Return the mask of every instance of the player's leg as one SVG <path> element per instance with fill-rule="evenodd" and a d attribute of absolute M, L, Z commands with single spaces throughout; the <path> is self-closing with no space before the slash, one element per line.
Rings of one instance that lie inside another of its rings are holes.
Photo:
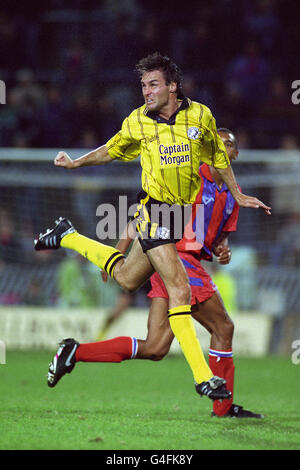
<path fill-rule="evenodd" d="M 227 350 L 232 348 L 232 341 L 234 330 L 234 324 L 227 312 L 220 294 L 216 290 L 211 297 L 203 302 L 196 301 L 196 305 L 193 306 L 192 311 L 192 316 L 208 330 L 211 335 L 210 348 L 216 350 Z"/>
<path fill-rule="evenodd" d="M 48 229 L 45 233 L 41 233 L 38 239 L 34 241 L 36 251 L 40 250 L 57 249 L 61 247 L 70 249 L 75 251 L 86 258 L 101 269 L 105 270 L 112 277 L 116 263 L 120 260 L 124 260 L 125 256 L 113 247 L 96 241 L 80 234 L 77 231 L 69 220 L 61 217 L 56 221 L 56 225 L 51 229 Z"/>
<path fill-rule="evenodd" d="M 158 298 L 152 299 L 148 322 L 148 334 L 146 340 L 137 340 L 135 337 L 123 336 L 116 337 L 108 340 L 89 343 L 79 343 L 71 338 L 66 339 L 61 342 L 60 347 L 49 366 L 48 377 L 48 383 L 49 387 L 55 387 L 57 383 L 66 373 L 70 373 L 78 362 L 110 362 L 119 363 L 125 360 L 136 359 L 143 359 L 158 360 L 165 356 L 168 352 L 174 336 L 170 327 L 167 314 L 168 312 L 168 299 Z"/>
<path fill-rule="evenodd" d="M 108 340 L 89 343 L 79 343 L 73 339 L 69 338 L 62 341 L 57 352 L 49 366 L 48 377 L 48 383 L 49 387 L 55 387 L 57 383 L 66 373 L 70 373 L 78 362 L 110 362 L 119 363 L 125 360 L 138 359 L 161 360 L 168 352 L 174 336 L 170 327 L 167 314 L 168 312 L 168 299 L 162 298 L 153 298 L 151 304 L 148 320 L 148 331 L 147 338 L 144 340 L 132 337 L 120 336 Z"/>
<path fill-rule="evenodd" d="M 160 361 L 168 353 L 174 337 L 168 318 L 168 312 L 169 304 L 168 299 L 158 297 L 152 299 L 149 313 L 147 326 L 148 328 L 147 338 L 144 340 L 138 339 L 138 350 L 136 355 L 136 359 L 149 359 L 155 361 Z"/>
<path fill-rule="evenodd" d="M 146 252 L 154 268 L 159 274 L 163 281 L 169 296 L 169 318 L 171 329 L 179 342 L 186 359 L 190 366 L 196 383 L 198 384 L 206 382 L 212 378 L 213 374 L 205 360 L 195 329 L 191 316 L 191 309 L 190 300 L 191 292 L 188 277 L 185 269 L 178 255 L 175 244 L 169 243 L 170 244 L 160 245 Z"/>
<path fill-rule="evenodd" d="M 61 378 L 67 373 L 71 372 L 77 362 L 104 362 L 119 363 L 127 359 L 133 359 L 137 352 L 137 338 L 126 336 L 120 336 L 108 340 L 89 343 L 79 343 L 75 340 L 71 338 L 65 339 L 60 343 L 60 347 L 49 366 L 48 377 L 48 387 L 54 387 Z"/>
<path fill-rule="evenodd" d="M 191 291 L 187 274 L 185 269 L 179 256 L 174 243 L 170 243 L 157 246 L 147 251 L 147 255 L 155 271 L 158 272 L 163 281 L 169 296 L 169 309 L 183 305 L 187 305 L 190 306 L 191 296 Z"/>
<path fill-rule="evenodd" d="M 234 331 L 234 324 L 227 312 L 221 297 L 217 290 L 209 299 L 202 302 L 197 301 L 196 305 L 192 307 L 192 316 L 203 326 L 210 332 L 211 336 L 209 355 L 209 365 L 214 374 L 225 379 L 227 388 L 232 394 L 230 398 L 220 401 L 214 401 L 213 406 L 213 416 L 225 416 L 241 418 L 263 418 L 263 415 L 254 413 L 238 405 L 233 405 L 234 385 L 235 367 L 233 359 L 232 342 Z"/>
<path fill-rule="evenodd" d="M 210 380 L 213 375 L 206 362 L 197 337 L 190 313 L 190 288 L 186 272 L 176 250 L 175 243 L 162 244 L 147 250 L 147 254 L 144 253 L 140 244 L 136 238 L 126 262 L 124 255 L 114 248 L 95 241 L 78 233 L 67 219 L 60 219 L 53 229 L 40 236 L 35 246 L 36 250 L 61 247 L 72 249 L 84 256 L 100 268 L 106 271 L 124 288 L 133 290 L 143 283 L 151 274 L 154 268 L 159 272 L 166 286 L 169 296 L 169 318 L 171 327 L 181 346 L 185 356 L 191 368 L 197 384 Z"/>
<path fill-rule="evenodd" d="M 150 277 L 153 272 L 153 268 L 147 256 L 143 251 L 137 239 L 135 239 L 127 257 L 120 253 L 117 249 L 86 237 L 77 232 L 68 235 L 62 239 L 61 246 L 72 249 L 79 252 L 94 264 L 108 273 L 119 284 L 122 289 L 132 292 L 142 285 Z"/>
<path fill-rule="evenodd" d="M 209 366 L 214 374 L 226 380 L 226 387 L 232 394 L 230 398 L 222 401 L 215 401 L 213 407 L 213 411 L 219 415 L 225 415 L 231 406 L 233 399 L 234 377 L 234 366 L 232 350 L 232 341 L 234 326 L 226 310 L 222 300 L 217 291 L 208 299 L 203 302 L 195 301 L 197 302 L 192 309 L 192 316 L 211 333 L 211 337 L 209 355 Z"/>
<path fill-rule="evenodd" d="M 77 362 L 120 362 L 130 359 L 140 359 L 159 360 L 167 354 L 174 336 L 170 327 L 167 314 L 168 312 L 168 300 L 161 298 L 154 298 L 151 303 L 148 320 L 148 334 L 145 340 L 122 336 L 103 341 L 91 343 L 84 343 L 80 344 L 75 356 Z"/>
<path fill-rule="evenodd" d="M 149 359 L 157 361 L 162 360 L 169 351 L 174 336 L 168 320 L 168 309 L 169 303 L 164 287 L 158 284 L 155 289 L 160 290 L 162 297 L 152 297 L 152 300 L 148 320 L 148 332 L 146 340 L 138 340 L 138 351 L 136 355 L 136 359 Z M 158 278 L 157 274 L 155 278 Z"/>
<path fill-rule="evenodd" d="M 39 250 L 56 249 L 60 247 L 67 248 L 76 251 L 98 267 L 106 272 L 117 281 L 123 289 L 130 291 L 134 291 L 144 283 L 149 278 L 153 271 L 153 268 L 147 256 L 143 251 L 137 240 L 135 240 L 127 258 L 118 250 L 111 246 L 89 238 L 82 235 L 76 231 L 71 222 L 66 219 L 60 218 L 56 223 L 55 227 L 40 235 L 39 239 L 35 241 L 35 249 Z"/>
<path fill-rule="evenodd" d="M 148 278 L 155 268 L 161 266 L 158 270 L 162 276 L 172 297 L 171 305 L 175 305 L 169 311 L 169 315 L 171 327 L 180 344 L 193 373 L 197 391 L 202 395 L 206 395 L 213 399 L 227 397 L 228 393 L 220 379 L 214 377 L 206 362 L 195 332 L 190 313 L 191 309 L 189 303 L 190 290 L 187 281 L 187 277 L 182 264 L 179 258 L 174 244 L 159 245 L 148 252 L 146 257 L 136 242 L 126 267 L 124 257 L 118 250 L 80 235 L 74 228 L 70 222 L 65 219 L 60 219 L 54 228 L 41 235 L 35 243 L 35 250 L 63 247 L 75 250 L 112 276 L 117 267 L 116 278 L 123 279 L 124 284 L 129 278 L 132 284 L 128 289 L 134 289 L 139 286 L 133 285 L 138 279 L 140 285 Z M 96 343 L 85 345 L 83 356 L 79 353 L 83 351 L 83 346 L 77 347 L 75 355 L 74 351 L 72 360 L 93 361 L 98 361 L 100 356 L 102 363 L 105 356 Z M 123 350 L 125 341 L 125 359 L 129 352 L 132 347 L 132 355 L 136 355 L 135 346 L 136 342 L 134 338 L 130 339 L 121 337 L 122 341 L 122 351 L 116 354 L 115 362 L 123 361 Z M 60 347 L 60 354 L 57 354 L 52 362 L 52 369 L 59 369 L 58 364 L 62 363 L 62 371 L 64 366 L 62 357 L 64 356 L 65 346 Z M 52 386 L 59 380 L 58 376 L 55 371 L 52 375 Z M 128 267 L 131 276 L 127 279 L 127 271 Z M 149 252 L 155 250 L 153 255 L 149 257 Z M 179 288 L 179 293 L 175 290 Z"/>
<path fill-rule="evenodd" d="M 154 269 L 150 261 L 148 256 L 144 253 L 140 244 L 137 238 L 136 238 L 133 243 L 131 248 L 127 256 L 116 264 L 113 275 L 114 280 L 125 290 L 132 292 L 136 290 L 146 282 L 154 271 Z"/>

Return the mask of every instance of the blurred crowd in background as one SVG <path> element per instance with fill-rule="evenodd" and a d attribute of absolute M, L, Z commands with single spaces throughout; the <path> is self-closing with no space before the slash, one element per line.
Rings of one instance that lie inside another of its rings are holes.
<path fill-rule="evenodd" d="M 170 2 L 129 0 L 73 0 L 68 8 L 59 0 L 45 0 L 39 4 L 27 1 L 22 7 L 16 0 L 11 0 L 4 10 L 0 5 L 0 79 L 6 83 L 6 104 L 0 107 L 0 147 L 25 148 L 94 148 L 103 144 L 119 130 L 122 121 L 134 108 L 143 104 L 139 80 L 134 70 L 135 64 L 143 57 L 156 51 L 169 56 L 179 65 L 183 74 L 185 95 L 210 107 L 219 127 L 227 127 L 235 132 L 240 149 L 273 149 L 300 150 L 300 130 L 299 107 L 292 103 L 292 81 L 299 79 L 299 60 L 300 40 L 296 0 L 190 0 L 180 9 L 170 7 Z M 111 290 L 100 282 L 99 271 L 76 257 L 69 257 L 64 253 L 34 252 L 32 238 L 58 215 L 72 215 L 72 221 L 87 235 L 95 236 L 95 201 L 116 204 L 120 191 L 100 188 L 97 194 L 84 188 L 54 187 L 27 183 L 9 186 L 1 185 L 0 230 L 0 304 L 52 305 L 63 302 L 70 305 L 95 305 L 112 302 Z M 238 308 L 257 308 L 257 275 L 253 270 L 256 266 L 269 266 L 269 279 L 262 270 L 258 283 L 267 282 L 269 288 L 274 278 L 274 268 L 285 265 L 289 270 L 283 280 L 295 293 L 298 288 L 296 277 L 292 272 L 300 263 L 299 229 L 300 225 L 300 212 L 297 204 L 289 204 L 295 197 L 293 186 L 256 186 L 252 192 L 271 205 L 277 197 L 282 207 L 269 222 L 261 212 L 241 211 L 238 233 L 232 236 L 237 270 L 246 268 L 244 285 L 238 271 L 239 292 Z M 32 181 L 54 170 L 52 164 L 19 163 L 19 171 L 31 175 Z M 253 176 L 261 167 L 251 165 L 236 169 Z M 280 304 L 273 292 L 284 298 L 277 285 L 271 289 L 273 304 Z M 117 166 L 101 169 L 102 175 L 119 170 Z M 9 164 L 1 162 L 2 173 L 12 168 Z M 135 197 L 136 187 L 126 193 Z"/>
<path fill-rule="evenodd" d="M 121 120 L 135 107 L 144 103 L 134 67 L 140 58 L 155 51 L 168 55 L 179 65 L 183 73 L 186 96 L 210 106 L 218 125 L 234 129 L 238 136 L 241 148 L 274 148 L 293 149 L 299 147 L 299 110 L 291 101 L 291 83 L 297 79 L 300 40 L 296 12 L 297 2 L 289 0 L 212 0 L 208 2 L 191 0 L 182 9 L 170 8 L 170 2 L 153 1 L 73 0 L 71 9 L 58 0 L 45 0 L 38 5 L 27 1 L 22 10 L 18 2 L 13 1 L 4 9 L 0 10 L 0 78 L 5 81 L 7 89 L 7 105 L 0 108 L 0 145 L 18 147 L 93 147 L 103 143 L 119 130 Z"/>

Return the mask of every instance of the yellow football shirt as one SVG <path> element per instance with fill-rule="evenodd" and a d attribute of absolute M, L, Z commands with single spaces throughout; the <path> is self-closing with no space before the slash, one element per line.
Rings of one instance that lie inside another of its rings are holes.
<path fill-rule="evenodd" d="M 167 121 L 155 114 L 148 111 L 146 105 L 137 108 L 123 121 L 121 130 L 107 142 L 106 147 L 111 158 L 123 161 L 130 161 L 140 156 L 142 171 L 142 188 L 150 197 L 169 204 L 190 204 L 194 202 L 201 185 L 201 181 L 198 174 L 200 163 L 204 162 L 218 168 L 224 168 L 231 165 L 224 145 L 217 133 L 215 121 L 209 108 L 202 104 L 184 98 L 175 114 Z"/>

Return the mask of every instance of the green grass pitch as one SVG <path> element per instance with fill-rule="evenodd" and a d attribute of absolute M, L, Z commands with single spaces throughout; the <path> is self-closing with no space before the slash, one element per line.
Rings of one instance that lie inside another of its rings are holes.
<path fill-rule="evenodd" d="M 53 390 L 46 385 L 47 368 L 53 354 L 48 352 L 7 352 L 6 365 L 0 365 L 1 395 L 0 418 L 0 450 L 154 450 L 291 450 L 300 448 L 300 415 L 299 410 L 300 366 L 293 365 L 290 358 L 270 357 L 261 359 L 235 358 L 236 369 L 235 402 L 249 409 L 266 414 L 264 420 L 215 419 L 210 417 L 211 401 L 205 397 L 201 399 L 195 392 L 190 369 L 182 356 L 166 358 L 160 362 L 132 360 L 117 364 L 96 364 L 78 363 L 71 375 L 66 375 Z"/>

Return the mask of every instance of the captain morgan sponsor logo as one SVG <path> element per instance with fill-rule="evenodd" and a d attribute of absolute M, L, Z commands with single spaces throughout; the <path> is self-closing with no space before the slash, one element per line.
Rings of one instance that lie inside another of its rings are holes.
<path fill-rule="evenodd" d="M 177 143 L 170 145 L 166 146 L 162 144 L 159 145 L 160 162 L 161 166 L 188 166 L 190 163 L 190 143 Z M 194 127 L 190 127 L 187 132 L 188 138 L 192 140 L 197 140 L 201 134 L 200 128 Z"/>
<path fill-rule="evenodd" d="M 190 145 L 182 143 L 180 144 L 175 144 L 167 146 L 160 144 L 159 146 L 160 162 L 161 166 L 167 166 L 171 165 L 184 166 L 189 165 L 190 161 Z"/>

